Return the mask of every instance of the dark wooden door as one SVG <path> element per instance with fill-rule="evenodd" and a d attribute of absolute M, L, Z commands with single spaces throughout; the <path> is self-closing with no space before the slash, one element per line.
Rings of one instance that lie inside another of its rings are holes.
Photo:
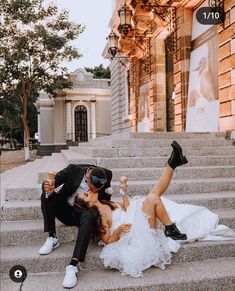
<path fill-rule="evenodd" d="M 81 105 L 75 107 L 75 141 L 81 142 L 85 142 L 88 141 L 87 120 L 87 110 L 85 106 Z"/>

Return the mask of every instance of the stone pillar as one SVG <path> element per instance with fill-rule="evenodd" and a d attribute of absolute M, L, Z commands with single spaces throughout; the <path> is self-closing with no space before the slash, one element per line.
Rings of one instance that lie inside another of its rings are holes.
<path fill-rule="evenodd" d="M 91 137 L 92 139 L 96 138 L 96 107 L 95 103 L 96 105 L 96 100 L 92 101 L 91 102 Z"/>
<path fill-rule="evenodd" d="M 155 87 L 156 97 L 152 100 L 154 100 L 154 117 L 153 130 L 156 131 L 166 131 L 166 74 L 165 53 L 165 43 L 164 39 L 160 38 L 156 39 L 156 54 L 155 58 L 156 63 L 155 72 Z"/>
<path fill-rule="evenodd" d="M 66 103 L 66 110 L 67 126 L 67 135 L 66 139 L 69 140 L 73 140 L 72 125 L 72 114 L 71 109 L 72 111 L 71 104 L 71 100 L 67 100 Z"/>
<path fill-rule="evenodd" d="M 132 60 L 131 65 L 129 70 L 130 76 L 130 105 L 131 125 L 131 132 L 137 132 L 137 127 L 138 111 L 137 113 L 138 108 L 137 103 L 138 105 L 138 100 L 137 89 L 139 86 L 139 78 L 136 76 L 139 76 L 140 72 L 139 66 L 137 60 Z"/>
<path fill-rule="evenodd" d="M 174 81 L 175 87 L 174 91 L 176 95 L 175 102 L 175 131 L 179 132 L 181 131 L 185 131 L 186 127 L 187 102 L 188 95 L 189 77 L 190 58 L 191 46 L 192 21 L 192 15 L 193 11 L 189 8 L 181 7 L 177 10 L 177 18 L 179 18 L 177 29 L 177 49 L 176 58 L 174 66 Z"/>

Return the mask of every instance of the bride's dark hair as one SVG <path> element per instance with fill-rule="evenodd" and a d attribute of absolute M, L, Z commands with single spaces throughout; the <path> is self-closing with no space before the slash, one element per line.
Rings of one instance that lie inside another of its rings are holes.
<path fill-rule="evenodd" d="M 89 211 L 93 214 L 96 219 L 94 220 L 96 221 L 93 233 L 93 237 L 91 238 L 96 238 L 100 239 L 102 234 L 105 230 L 102 222 L 102 218 L 98 209 L 95 205 L 91 206 L 90 207 L 89 203 L 80 198 L 76 198 L 75 202 L 74 203 L 74 207 L 76 211 L 81 212 L 85 211 Z"/>
<path fill-rule="evenodd" d="M 102 235 L 105 231 L 105 228 L 102 222 L 102 218 L 100 213 L 98 209 L 95 205 L 91 206 L 90 207 L 89 203 L 80 198 L 77 197 L 74 203 L 75 210 L 79 212 L 81 212 L 85 210 L 87 211 L 91 211 L 93 215 L 94 215 L 96 219 L 96 223 L 94 228 L 93 237 L 93 238 L 97 238 L 100 239 Z M 104 200 L 99 201 L 103 204 L 108 205 L 111 209 L 112 211 L 118 208 L 115 204 L 114 202 L 105 200 Z"/>

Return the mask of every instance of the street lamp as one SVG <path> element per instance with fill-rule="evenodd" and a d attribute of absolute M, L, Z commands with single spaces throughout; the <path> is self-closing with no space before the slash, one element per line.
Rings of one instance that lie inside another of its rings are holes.
<path fill-rule="evenodd" d="M 118 14 L 120 18 L 120 30 L 126 37 L 127 35 L 131 29 L 131 22 L 132 14 L 132 10 L 128 8 L 129 7 L 125 4 L 122 8 L 118 10 Z"/>
<path fill-rule="evenodd" d="M 109 44 L 109 48 L 108 51 L 112 56 L 113 57 L 115 56 L 118 50 L 118 38 L 116 34 L 112 31 L 107 38 Z"/>
<path fill-rule="evenodd" d="M 128 58 L 124 56 L 116 56 L 119 50 L 118 49 L 118 36 L 112 31 L 106 39 L 108 40 L 108 47 L 109 45 L 108 51 L 112 56 L 111 60 L 116 60 L 120 62 L 123 66 L 127 66 L 126 65 L 128 61 Z"/>

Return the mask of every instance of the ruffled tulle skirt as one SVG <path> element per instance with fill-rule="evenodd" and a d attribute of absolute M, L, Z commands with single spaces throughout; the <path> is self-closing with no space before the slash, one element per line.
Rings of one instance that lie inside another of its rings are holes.
<path fill-rule="evenodd" d="M 100 257 L 103 261 L 105 267 L 118 269 L 124 275 L 129 275 L 133 277 L 141 277 L 144 270 L 152 266 L 159 267 L 160 269 L 164 269 L 166 265 L 171 263 L 171 255 L 169 245 L 169 239 L 165 237 L 164 232 L 160 229 L 152 229 L 149 227 L 147 215 L 142 210 L 143 198 L 137 198 L 132 199 L 128 208 L 127 212 L 120 212 L 121 217 L 118 215 L 113 215 L 113 223 L 117 228 L 118 226 L 117 220 L 119 220 L 119 225 L 122 223 L 132 223 L 131 231 L 122 235 L 118 241 L 104 246 L 104 247 L 100 254 Z M 118 214 L 117 210 L 114 211 Z"/>

